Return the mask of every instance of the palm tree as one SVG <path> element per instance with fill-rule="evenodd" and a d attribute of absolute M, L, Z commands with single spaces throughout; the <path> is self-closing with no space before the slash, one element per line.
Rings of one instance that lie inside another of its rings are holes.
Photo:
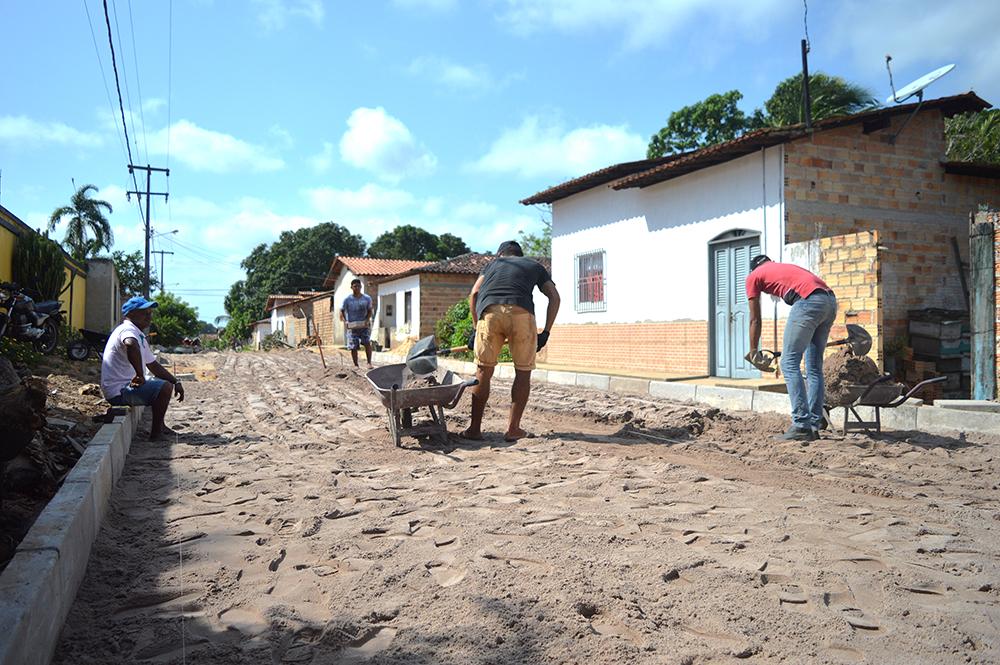
<path fill-rule="evenodd" d="M 92 190 L 97 191 L 97 186 L 88 184 L 78 189 L 71 199 L 71 205 L 58 208 L 52 213 L 48 228 L 51 233 L 64 217 L 69 217 L 67 230 L 63 242 L 75 259 L 82 260 L 95 255 L 102 250 L 110 250 L 113 244 L 113 234 L 111 226 L 103 211 L 112 212 L 112 206 L 106 201 L 90 198 L 87 193 Z M 87 237 L 93 234 L 93 238 Z"/>
<path fill-rule="evenodd" d="M 878 107 L 879 103 L 868 90 L 859 85 L 851 83 L 840 77 L 817 72 L 810 75 L 811 116 L 814 121 L 833 116 L 848 115 Z M 792 125 L 802 122 L 802 74 L 799 73 L 779 83 L 770 99 L 765 102 L 765 109 L 768 115 L 763 120 L 768 125 L 776 127 Z"/>

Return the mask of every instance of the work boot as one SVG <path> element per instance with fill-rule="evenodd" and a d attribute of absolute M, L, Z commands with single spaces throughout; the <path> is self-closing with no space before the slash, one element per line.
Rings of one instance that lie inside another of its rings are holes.
<path fill-rule="evenodd" d="M 813 441 L 819 438 L 818 434 L 810 428 L 802 428 L 792 425 L 786 430 L 784 434 L 779 437 L 783 440 L 794 441 Z"/>

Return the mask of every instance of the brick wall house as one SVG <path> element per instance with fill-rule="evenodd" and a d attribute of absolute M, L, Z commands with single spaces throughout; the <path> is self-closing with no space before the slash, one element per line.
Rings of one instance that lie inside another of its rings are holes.
<path fill-rule="evenodd" d="M 944 117 L 990 106 L 972 93 L 951 97 L 819 121 L 810 131 L 801 126 L 759 130 L 729 142 L 690 153 L 616 165 L 567 182 L 523 200 L 525 204 L 550 203 L 553 207 L 553 276 L 563 295 L 563 310 L 549 343 L 549 362 L 612 369 L 658 371 L 668 374 L 755 376 L 755 370 L 740 365 L 745 345 L 747 312 L 742 284 L 751 255 L 758 252 L 812 269 L 830 282 L 841 304 L 837 327 L 853 322 L 865 326 L 875 337 L 872 356 L 880 361 L 884 342 L 905 334 L 907 310 L 922 307 L 953 307 L 964 299 L 953 247 L 966 259 L 969 246 L 968 215 L 982 204 L 1000 204 L 1000 174 L 998 170 L 945 162 Z M 787 306 L 764 301 L 764 346 L 779 345 Z M 602 289 L 593 290 L 595 277 Z"/>

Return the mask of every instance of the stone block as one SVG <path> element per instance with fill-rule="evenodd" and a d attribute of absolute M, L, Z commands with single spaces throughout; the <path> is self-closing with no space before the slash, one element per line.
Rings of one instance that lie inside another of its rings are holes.
<path fill-rule="evenodd" d="M 934 406 L 939 408 L 996 413 L 1000 413 L 1000 402 L 988 400 L 956 399 L 939 399 L 934 401 Z"/>
<path fill-rule="evenodd" d="M 753 391 L 748 389 L 714 386 L 697 385 L 696 390 L 695 401 L 701 403 L 721 409 L 732 410 L 752 410 Z"/>
<path fill-rule="evenodd" d="M 506 379 L 513 379 L 515 375 L 515 369 L 513 365 L 506 364 L 502 365 L 498 365 L 495 370 L 494 375 L 499 378 Z"/>
<path fill-rule="evenodd" d="M 789 415 L 791 410 L 788 394 L 758 390 L 753 392 L 751 405 L 752 411 L 763 413 L 775 413 Z"/>
<path fill-rule="evenodd" d="M 610 378 L 608 375 L 598 374 L 591 374 L 579 373 L 577 376 L 576 386 L 580 387 L 598 390 L 607 392 L 609 390 Z"/>
<path fill-rule="evenodd" d="M 43 551 L 56 551 L 59 555 L 57 567 L 60 587 L 72 598 L 83 578 L 91 546 L 99 528 L 91 485 L 86 483 L 72 483 L 63 485 L 40 514 L 18 548 L 18 552 Z"/>
<path fill-rule="evenodd" d="M 649 394 L 653 397 L 674 401 L 682 402 L 695 400 L 697 386 L 691 384 L 663 381 L 650 381 L 649 386 Z"/>
<path fill-rule="evenodd" d="M 65 595 L 60 587 L 57 571 L 59 556 L 55 551 L 46 550 L 30 552 L 17 552 L 0 576 L 0 597 L 3 601 L 0 605 L 0 665 L 47 665 L 51 658 L 66 615 L 73 600 L 73 594 Z"/>
<path fill-rule="evenodd" d="M 625 377 L 610 377 L 609 386 L 610 391 L 616 393 L 633 394 L 648 395 L 650 387 L 650 380 L 644 379 Z"/>
<path fill-rule="evenodd" d="M 576 385 L 577 375 L 575 372 L 568 372 L 564 371 L 548 370 L 548 382 L 550 383 L 562 385 L 569 385 L 571 386 Z"/>
<path fill-rule="evenodd" d="M 944 432 L 953 431 L 976 432 L 994 434 L 1000 431 L 1000 414 L 984 412 L 975 412 L 952 409 L 941 408 L 934 406 L 921 406 L 917 411 L 917 429 L 930 432 Z"/>
<path fill-rule="evenodd" d="M 540 382 L 542 383 L 549 382 L 549 370 L 541 369 L 537 369 L 532 371 L 532 382 Z"/>
<path fill-rule="evenodd" d="M 91 484 L 98 525 L 103 518 L 105 510 L 113 488 L 113 473 L 110 447 L 89 445 L 65 480 L 64 484 L 78 483 Z"/>

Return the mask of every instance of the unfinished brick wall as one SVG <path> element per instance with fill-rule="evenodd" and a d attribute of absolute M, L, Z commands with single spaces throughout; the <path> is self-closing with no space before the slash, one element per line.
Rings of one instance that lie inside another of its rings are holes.
<path fill-rule="evenodd" d="M 708 321 L 672 321 L 670 322 L 555 325 L 547 347 L 547 355 L 544 362 L 561 365 L 624 371 L 661 372 L 665 375 L 705 375 L 708 370 L 709 358 Z"/>
<path fill-rule="evenodd" d="M 479 275 L 473 274 L 425 273 L 420 275 L 419 307 L 420 317 L 419 337 L 434 334 L 436 322 L 444 317 L 448 309 L 460 301 L 468 298 L 470 291 Z"/>
<path fill-rule="evenodd" d="M 871 231 L 821 238 L 819 242 L 821 250 L 817 272 L 835 292 L 838 302 L 838 312 L 835 325 L 831 332 L 831 339 L 841 339 L 847 336 L 846 325 L 853 323 L 861 326 L 872 336 L 873 344 L 869 355 L 881 368 L 883 360 L 883 316 L 884 306 L 881 280 L 882 270 L 880 256 L 879 235 L 878 231 Z"/>
<path fill-rule="evenodd" d="M 959 308 L 965 304 L 951 239 L 956 236 L 961 255 L 968 260 L 968 214 L 983 203 L 1000 203 L 1000 181 L 945 173 L 940 163 L 946 152 L 943 118 L 939 110 L 924 111 L 914 117 L 892 145 L 887 138 L 898 131 L 905 117 L 892 118 L 892 126 L 865 134 L 861 124 L 821 132 L 785 145 L 785 204 L 786 242 L 801 242 L 812 239 L 875 230 L 884 249 L 881 256 L 884 336 L 889 340 L 906 334 L 907 310 L 926 307 Z"/>

